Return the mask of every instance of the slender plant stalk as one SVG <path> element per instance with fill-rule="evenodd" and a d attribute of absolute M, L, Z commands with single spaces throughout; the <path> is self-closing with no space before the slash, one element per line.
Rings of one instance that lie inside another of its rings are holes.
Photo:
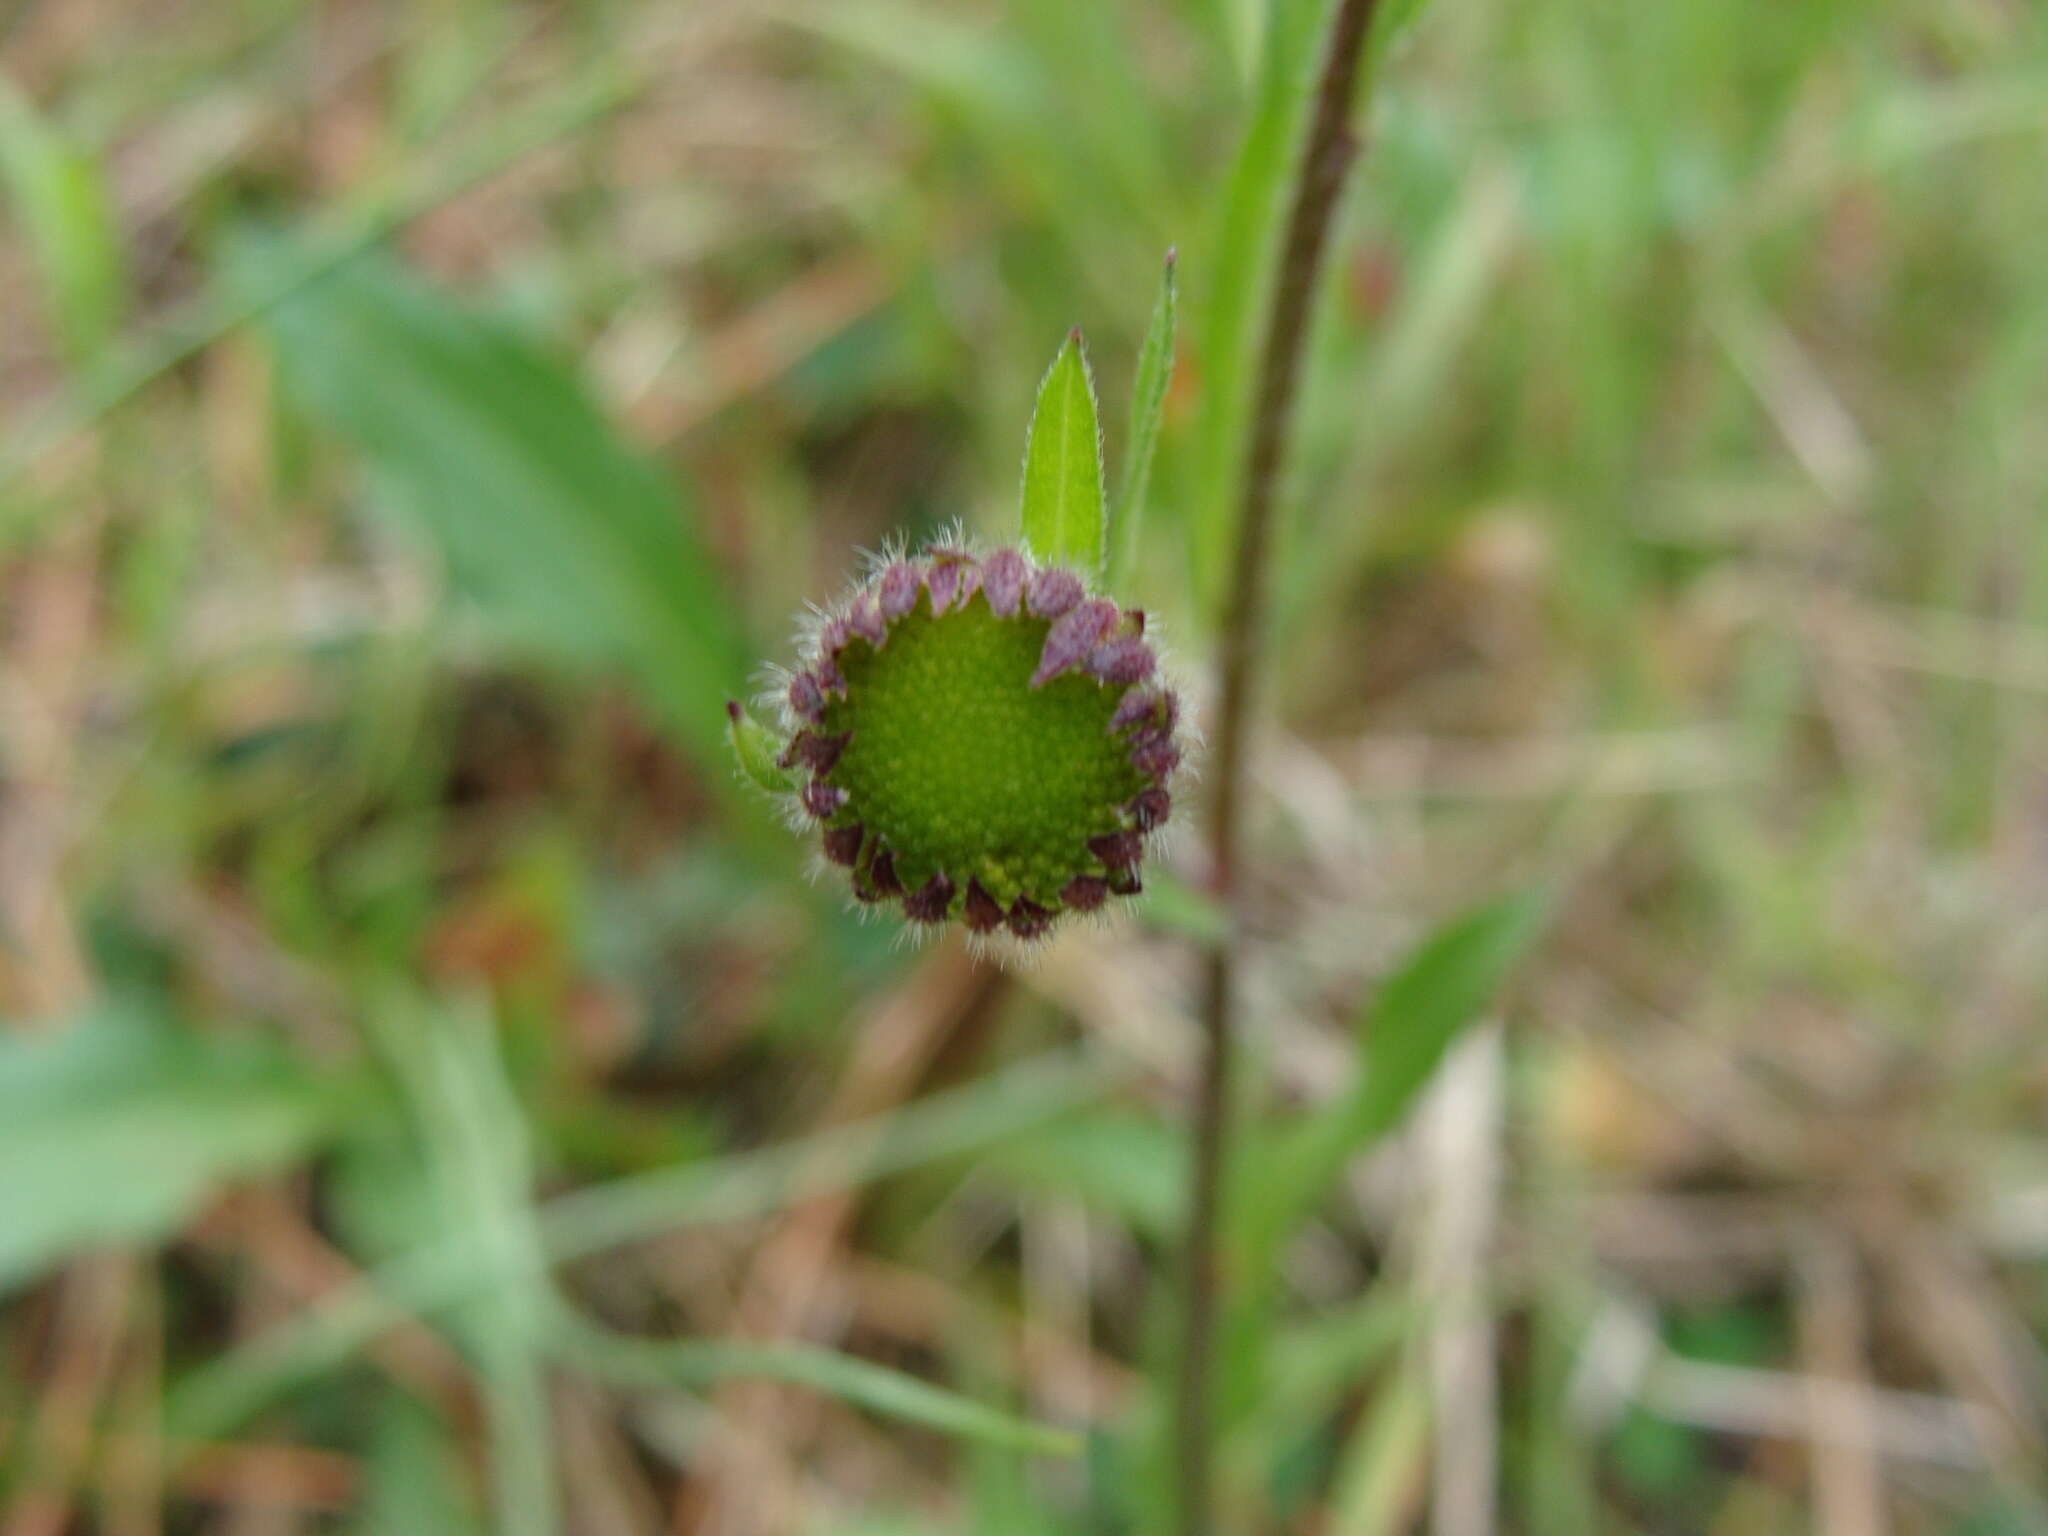
<path fill-rule="evenodd" d="M 1237 545 L 1221 635 L 1221 687 L 1211 765 L 1213 789 L 1209 818 L 1214 890 L 1232 916 L 1228 929 L 1207 956 L 1202 1015 L 1206 1052 L 1195 1111 L 1195 1145 L 1186 1264 L 1186 1315 L 1176 1419 L 1179 1530 L 1186 1536 L 1210 1536 L 1214 1529 L 1212 1383 L 1220 1284 L 1218 1270 L 1219 1216 L 1235 1046 L 1235 978 L 1242 926 L 1237 909 L 1246 748 L 1258 675 L 1269 558 L 1281 466 L 1286 448 L 1317 282 L 1338 198 L 1359 146 L 1350 125 L 1351 105 L 1377 0 L 1337 0 L 1276 274 L 1254 403 L 1236 531 Z"/>

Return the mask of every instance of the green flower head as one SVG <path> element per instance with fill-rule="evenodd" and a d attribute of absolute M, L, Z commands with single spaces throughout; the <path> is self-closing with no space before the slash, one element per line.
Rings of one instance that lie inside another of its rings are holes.
<path fill-rule="evenodd" d="M 826 859 L 847 870 L 854 895 L 865 903 L 895 902 L 915 924 L 961 921 L 971 932 L 1038 939 L 1065 913 L 1093 911 L 1142 889 L 1141 869 L 1148 843 L 1173 808 L 1170 781 L 1181 763 L 1176 695 L 1161 682 L 1144 615 L 1091 592 L 1079 574 L 1006 547 L 981 556 L 944 541 L 918 556 L 888 559 L 836 609 L 821 616 L 803 642 L 802 666 L 779 681 L 776 700 L 785 726 L 777 757 L 801 819 L 818 828 Z"/>

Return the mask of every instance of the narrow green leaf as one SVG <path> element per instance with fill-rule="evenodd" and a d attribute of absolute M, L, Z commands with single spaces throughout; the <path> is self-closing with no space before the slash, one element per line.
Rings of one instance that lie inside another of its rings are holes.
<path fill-rule="evenodd" d="M 1382 987 L 1360 1021 L 1368 1068 L 1340 1117 L 1345 1139 L 1355 1147 L 1369 1144 L 1398 1124 L 1459 1035 L 1485 1010 L 1541 930 L 1548 906 L 1542 891 L 1521 891 L 1493 901 L 1444 927 L 1423 943 Z"/>
<path fill-rule="evenodd" d="M 1101 441 L 1096 396 L 1078 328 L 1069 336 L 1041 383 L 1027 438 L 1022 495 L 1022 531 L 1025 542 L 1038 557 L 1095 576 L 1103 570 L 1107 539 Z"/>
<path fill-rule="evenodd" d="M 9 82 L 0 77 L 0 180 L 40 269 L 55 327 L 72 361 L 82 365 L 92 362 L 119 328 L 127 297 L 126 258 L 100 160 L 68 141 L 39 115 Z"/>
<path fill-rule="evenodd" d="M 775 794 L 792 793 L 797 786 L 791 776 L 777 765 L 779 743 L 776 737 L 737 702 L 728 700 L 728 742 L 739 766 L 748 779 L 762 789 Z"/>
<path fill-rule="evenodd" d="M 1067 1431 L 1026 1420 L 897 1371 L 821 1348 L 803 1345 L 753 1345 L 711 1341 L 635 1339 L 565 1319 L 558 1343 L 562 1362 L 618 1384 L 650 1388 L 698 1388 L 733 1379 L 777 1380 L 808 1387 L 881 1415 L 916 1424 L 956 1437 L 1051 1455 L 1073 1456 L 1080 1450 L 1080 1439 Z"/>
<path fill-rule="evenodd" d="M 1383 984 L 1358 1019 L 1364 1068 L 1349 1091 L 1314 1115 L 1275 1148 L 1264 1196 L 1252 1217 L 1255 1253 L 1269 1254 L 1316 1205 L 1349 1158 L 1366 1149 L 1400 1123 L 1458 1036 L 1481 1015 L 1541 930 L 1548 908 L 1543 891 L 1523 891 L 1492 901 L 1441 928 L 1422 943 Z"/>
<path fill-rule="evenodd" d="M 288 1166 L 333 1122 L 338 1096 L 253 1039 L 195 1037 L 137 1009 L 111 1006 L 70 1026 L 0 1038 L 0 1293 L 85 1250 L 120 1244 L 151 1243 L 176 1232 L 221 1184 Z"/>
<path fill-rule="evenodd" d="M 501 1055 L 496 1022 L 480 1001 L 434 1016 L 402 992 L 370 1010 L 396 1074 L 405 1083 L 446 1228 L 475 1232 L 483 1267 L 500 1278 L 470 1306 L 446 1321 L 469 1348 L 483 1401 L 496 1528 L 505 1536 L 556 1536 L 564 1524 L 552 1441 L 546 1372 L 550 1322 L 560 1305 L 550 1283 L 532 1203 L 533 1161 L 526 1117 Z"/>
<path fill-rule="evenodd" d="M 1337 1529 L 1360 1536 L 1389 1536 L 1408 1527 L 1413 1491 L 1426 1468 L 1429 1450 L 1430 1394 L 1418 1357 L 1412 1355 L 1374 1395 L 1338 1456 L 1330 1505 L 1338 1514 Z"/>
<path fill-rule="evenodd" d="M 464 1485 L 461 1449 L 452 1431 L 435 1412 L 408 1394 L 392 1389 L 377 1408 L 362 1469 L 362 1482 L 346 1529 L 350 1536 L 388 1536 L 389 1532 L 429 1531 L 449 1536 L 475 1536 L 482 1528 L 473 1499 Z"/>
<path fill-rule="evenodd" d="M 624 671 L 636 679 L 708 770 L 725 752 L 724 704 L 744 672 L 745 647 L 719 575 L 665 474 L 622 442 L 572 372 L 507 327 L 459 304 L 383 257 L 357 259 L 285 296 L 268 317 L 286 386 L 317 420 L 358 448 L 372 470 L 379 501 L 442 555 L 456 584 L 508 634 L 567 661 Z M 304 266 L 305 255 L 287 240 L 251 241 L 241 254 L 250 283 L 260 288 L 271 272 Z"/>
<path fill-rule="evenodd" d="M 1364 1064 L 1351 1089 L 1276 1140 L 1267 1140 L 1247 1159 L 1243 1180 L 1230 1191 L 1232 1246 L 1240 1272 L 1257 1278 L 1242 1288 L 1225 1323 L 1223 1375 L 1232 1412 L 1252 1411 L 1264 1380 L 1260 1363 L 1273 1335 L 1272 1318 L 1278 1302 L 1277 1257 L 1283 1245 L 1317 1207 L 1348 1161 L 1398 1125 L 1457 1037 L 1484 1012 L 1510 970 L 1540 933 L 1548 906 L 1542 892 L 1521 892 L 1493 901 L 1450 923 L 1425 940 L 1385 982 L 1358 1018 Z"/>
<path fill-rule="evenodd" d="M 995 1144 L 977 1162 L 978 1168 L 1018 1190 L 1036 1194 L 1074 1198 L 1153 1239 L 1171 1241 L 1183 1214 L 1187 1153 L 1185 1130 L 1177 1124 L 1126 1110 L 1105 1108 L 1062 1118 L 1037 1132 Z"/>
<path fill-rule="evenodd" d="M 1253 389 L 1261 298 L 1270 291 L 1276 231 L 1285 218 L 1282 200 L 1305 123 L 1315 55 L 1328 0 L 1274 0 L 1266 15 L 1257 94 L 1250 123 L 1218 203 L 1218 223 L 1202 266 L 1208 296 L 1197 306 L 1202 322 L 1198 346 L 1203 385 L 1195 433 L 1187 538 L 1196 593 L 1205 611 L 1214 611 L 1223 588 Z"/>
<path fill-rule="evenodd" d="M 1123 480 L 1113 523 L 1114 548 L 1110 583 L 1113 589 L 1127 579 L 1135 563 L 1141 525 L 1160 424 L 1174 362 L 1177 285 L 1177 253 L 1169 249 L 1163 267 L 1160 291 L 1139 354 L 1135 375 Z"/>

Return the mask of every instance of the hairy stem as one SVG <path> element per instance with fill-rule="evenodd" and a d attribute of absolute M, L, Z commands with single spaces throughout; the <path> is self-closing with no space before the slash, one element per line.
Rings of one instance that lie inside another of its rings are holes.
<path fill-rule="evenodd" d="M 1242 928 L 1238 907 L 1246 748 L 1258 675 L 1269 558 L 1280 471 L 1286 449 L 1315 291 L 1339 194 L 1358 147 L 1348 118 L 1377 0 L 1337 0 L 1278 265 L 1260 364 L 1236 529 L 1236 550 L 1221 636 L 1221 684 L 1211 765 L 1213 788 L 1209 817 L 1214 889 L 1230 914 L 1229 930 L 1208 954 L 1202 1008 L 1205 1054 L 1195 1113 L 1195 1145 L 1186 1264 L 1186 1317 L 1176 1416 L 1179 1529 L 1183 1536 L 1209 1536 L 1214 1528 L 1212 1460 L 1212 1380 L 1220 1286 L 1218 1259 L 1219 1216 L 1235 1045 L 1235 980 Z"/>

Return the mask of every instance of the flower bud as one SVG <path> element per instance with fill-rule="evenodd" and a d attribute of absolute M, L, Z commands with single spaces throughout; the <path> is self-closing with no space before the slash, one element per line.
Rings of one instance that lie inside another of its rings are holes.
<path fill-rule="evenodd" d="M 820 829 L 826 860 L 848 870 L 853 894 L 864 903 L 895 902 L 907 920 L 926 925 L 957 919 L 971 932 L 1038 939 L 1067 912 L 1091 912 L 1142 889 L 1140 871 L 1149 839 L 1172 814 L 1169 779 L 1180 763 L 1175 695 L 1161 684 L 1143 613 L 1091 593 L 1080 575 L 1006 547 L 982 557 L 950 544 L 888 562 L 821 623 L 780 697 L 787 729 L 774 763 L 799 780 L 794 798 Z"/>

